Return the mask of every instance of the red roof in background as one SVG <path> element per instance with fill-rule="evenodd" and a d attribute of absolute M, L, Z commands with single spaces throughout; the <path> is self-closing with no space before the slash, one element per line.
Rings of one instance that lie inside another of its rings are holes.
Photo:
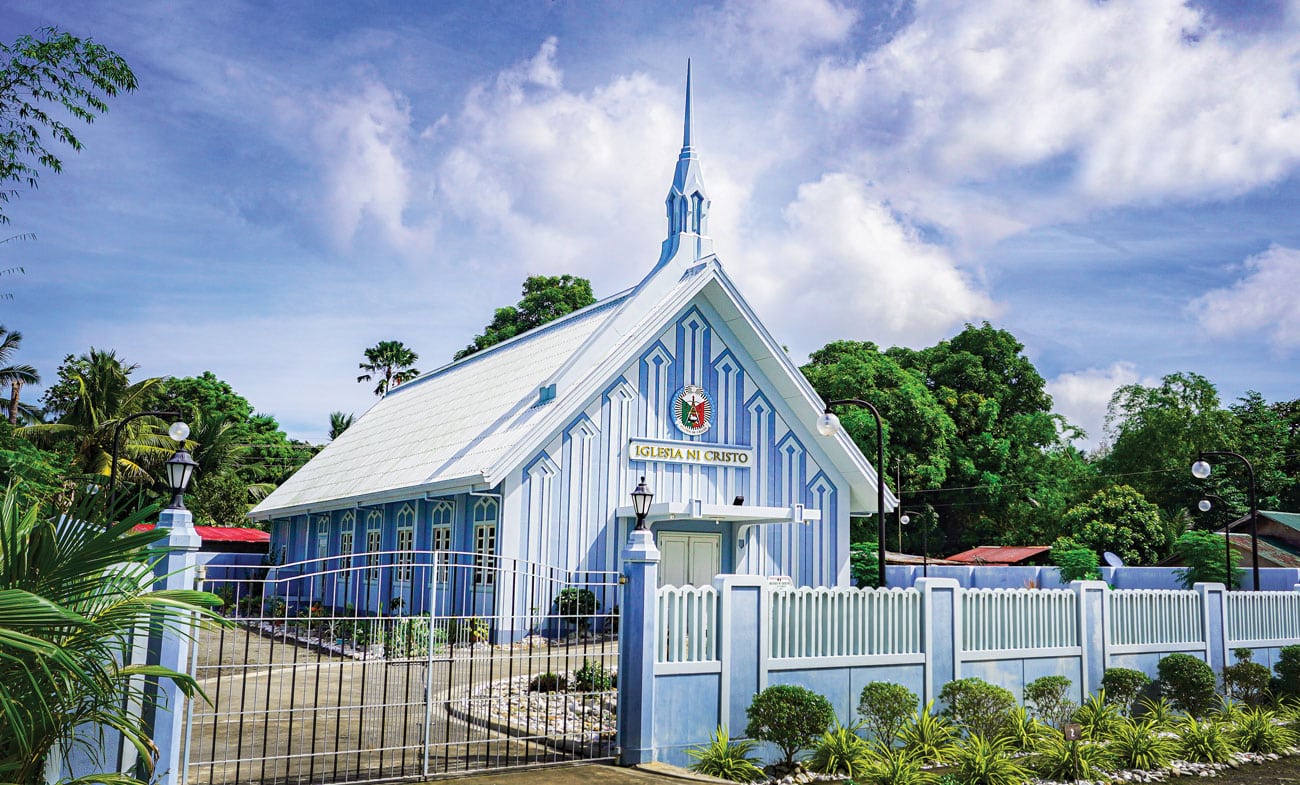
<path fill-rule="evenodd" d="M 269 532 L 251 528 L 235 527 L 223 527 L 196 525 L 194 529 L 204 542 L 232 542 L 269 543 L 270 539 Z M 133 528 L 139 531 L 145 531 L 154 529 L 156 524 L 139 524 Z"/>
<path fill-rule="evenodd" d="M 950 561 L 969 563 L 999 564 L 1008 565 L 1018 563 L 1050 551 L 1050 546 L 980 546 L 970 550 L 946 557 Z"/>

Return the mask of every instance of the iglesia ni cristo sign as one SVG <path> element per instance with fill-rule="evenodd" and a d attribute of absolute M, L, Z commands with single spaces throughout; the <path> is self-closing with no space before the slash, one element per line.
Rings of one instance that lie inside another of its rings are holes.
<path fill-rule="evenodd" d="M 754 450 L 750 447 L 636 439 L 629 441 L 629 459 L 640 460 L 692 464 L 709 466 L 744 467 L 752 466 L 754 462 Z"/>

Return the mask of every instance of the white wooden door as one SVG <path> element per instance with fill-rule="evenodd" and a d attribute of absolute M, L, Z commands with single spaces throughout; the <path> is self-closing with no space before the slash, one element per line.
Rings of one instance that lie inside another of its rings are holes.
<path fill-rule="evenodd" d="M 672 532 L 659 532 L 657 536 L 658 546 L 661 552 L 661 559 L 658 585 L 691 586 L 711 585 L 713 578 L 721 571 L 721 534 L 707 534 Z"/>

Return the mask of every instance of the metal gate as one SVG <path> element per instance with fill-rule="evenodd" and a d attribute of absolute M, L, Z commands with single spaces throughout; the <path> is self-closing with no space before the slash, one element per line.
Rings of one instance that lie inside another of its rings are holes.
<path fill-rule="evenodd" d="M 611 759 L 615 754 L 619 576 L 611 572 L 572 572 L 483 554 L 405 551 L 357 554 L 265 568 L 208 569 L 199 586 L 222 597 L 233 626 L 198 631 L 191 671 L 210 700 L 192 700 L 187 719 L 186 781 L 195 785 L 232 785 L 250 783 L 358 783 L 573 761 Z"/>

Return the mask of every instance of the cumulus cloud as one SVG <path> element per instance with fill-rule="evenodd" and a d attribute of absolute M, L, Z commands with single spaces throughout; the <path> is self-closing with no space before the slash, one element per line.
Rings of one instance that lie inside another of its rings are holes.
<path fill-rule="evenodd" d="M 1064 416 L 1069 422 L 1085 431 L 1087 437 L 1076 441 L 1076 445 L 1082 448 L 1099 446 L 1104 437 L 1104 422 L 1110 400 L 1115 390 L 1122 386 L 1137 383 L 1148 385 L 1158 384 L 1158 380 L 1150 377 L 1141 377 L 1134 362 L 1119 361 L 1106 368 L 1090 368 L 1079 371 L 1064 373 L 1047 382 L 1046 389 L 1053 399 L 1054 411 Z"/>
<path fill-rule="evenodd" d="M 722 9 L 719 23 L 723 43 L 726 48 L 766 67 L 781 68 L 798 63 L 807 53 L 825 45 L 844 41 L 861 15 L 854 8 L 825 0 L 729 0 Z"/>
<path fill-rule="evenodd" d="M 1300 161 L 1299 39 L 1295 36 L 1239 36 L 1213 28 L 1202 12 L 1177 0 L 1125 3 L 1055 0 L 1027 4 L 1011 0 L 969 3 L 958 0 L 918 0 L 914 21 L 886 45 L 849 62 L 823 61 L 814 80 L 813 96 L 824 110 L 843 121 L 887 126 L 892 143 L 867 162 L 884 177 L 920 172 L 937 187 L 987 185 L 1005 195 L 1020 192 L 1017 208 L 1053 212 L 1090 207 L 1152 202 L 1168 198 L 1199 200 L 1233 196 L 1283 177 Z M 1032 178 L 1039 188 L 1022 188 L 1013 172 Z"/>
<path fill-rule="evenodd" d="M 1262 332 L 1279 352 L 1288 353 L 1300 347 L 1300 311 L 1297 307 L 1297 293 L 1300 289 L 1300 250 L 1274 245 L 1264 252 L 1249 258 L 1243 264 L 1246 274 L 1229 287 L 1214 290 L 1192 302 L 1189 307 L 1210 335 L 1223 337 Z"/>
<path fill-rule="evenodd" d="M 872 195 L 863 180 L 837 172 L 800 187 L 794 201 L 785 208 L 785 226 L 780 236 L 760 238 L 746 248 L 743 273 L 732 273 L 749 284 L 746 288 L 776 333 L 797 343 L 800 350 L 811 349 L 832 338 L 851 337 L 872 340 L 882 345 L 901 344 L 918 345 L 944 338 L 960 323 L 995 316 L 999 307 L 958 265 L 947 249 L 924 240 L 919 232 Z"/>

